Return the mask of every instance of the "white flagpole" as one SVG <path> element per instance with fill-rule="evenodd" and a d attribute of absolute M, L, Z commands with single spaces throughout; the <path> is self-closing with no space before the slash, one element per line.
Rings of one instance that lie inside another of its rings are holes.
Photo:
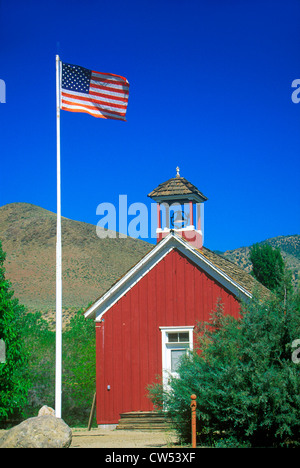
<path fill-rule="evenodd" d="M 57 133 L 57 228 L 56 251 L 56 359 L 55 382 L 55 415 L 57 418 L 61 418 L 61 405 L 62 383 L 62 257 L 61 234 L 61 175 L 60 152 L 60 60 L 58 55 L 56 55 L 56 111 Z"/>

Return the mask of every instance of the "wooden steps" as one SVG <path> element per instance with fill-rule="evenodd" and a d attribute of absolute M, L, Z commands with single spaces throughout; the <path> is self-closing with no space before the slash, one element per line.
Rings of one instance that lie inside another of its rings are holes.
<path fill-rule="evenodd" d="M 170 430 L 171 426 L 170 422 L 165 416 L 162 412 L 148 411 L 141 411 L 135 412 L 122 413 L 118 424 L 116 430 L 134 430 L 151 431 L 155 431 Z"/>

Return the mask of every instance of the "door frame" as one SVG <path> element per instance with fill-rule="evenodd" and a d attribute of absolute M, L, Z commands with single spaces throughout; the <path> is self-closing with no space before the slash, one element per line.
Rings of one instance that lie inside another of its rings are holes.
<path fill-rule="evenodd" d="M 194 326 L 170 326 L 168 327 L 158 327 L 161 331 L 162 335 L 162 346 L 161 350 L 162 354 L 162 368 L 163 386 L 165 391 L 168 391 L 168 383 L 171 376 L 177 377 L 176 372 L 171 373 L 171 350 L 187 349 L 192 352 L 193 348 L 193 336 Z M 177 342 L 173 343 L 168 342 L 168 333 L 185 333 L 189 332 L 189 339 L 188 346 L 184 343 Z"/>

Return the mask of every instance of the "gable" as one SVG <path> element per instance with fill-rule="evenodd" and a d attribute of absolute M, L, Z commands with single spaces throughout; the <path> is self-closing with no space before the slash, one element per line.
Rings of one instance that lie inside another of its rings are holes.
<path fill-rule="evenodd" d="M 180 255 L 188 260 L 200 270 L 204 272 L 213 281 L 238 299 L 246 300 L 252 296 L 251 292 L 229 275 L 200 251 L 196 250 L 186 241 L 176 234 L 172 232 L 160 242 L 142 259 L 114 285 L 102 296 L 91 305 L 84 314 L 86 318 L 93 318 L 97 321 L 100 321 L 103 314 L 107 311 L 129 291 L 144 277 L 164 259 L 171 251 L 176 250 Z"/>

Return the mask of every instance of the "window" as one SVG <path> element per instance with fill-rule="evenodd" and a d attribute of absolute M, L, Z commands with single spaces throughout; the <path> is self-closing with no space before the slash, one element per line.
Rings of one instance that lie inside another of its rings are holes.
<path fill-rule="evenodd" d="M 177 372 L 177 370 L 179 366 L 181 357 L 185 355 L 187 351 L 187 349 L 181 349 L 175 350 L 177 349 L 171 349 L 171 373 Z"/>
<path fill-rule="evenodd" d="M 189 343 L 189 332 L 167 332 L 168 342 L 171 343 Z"/>

